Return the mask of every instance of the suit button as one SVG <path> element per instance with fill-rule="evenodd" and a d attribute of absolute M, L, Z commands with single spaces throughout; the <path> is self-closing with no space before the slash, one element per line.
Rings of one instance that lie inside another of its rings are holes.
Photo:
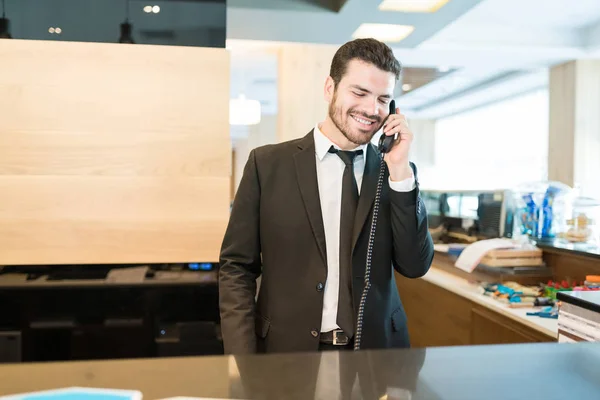
<path fill-rule="evenodd" d="M 311 334 L 313 337 L 317 337 L 319 334 L 317 330 L 313 330 L 312 329 Z"/>
<path fill-rule="evenodd" d="M 319 291 L 319 292 L 323 290 L 324 286 L 325 285 L 321 282 L 319 282 L 316 287 L 317 291 Z"/>

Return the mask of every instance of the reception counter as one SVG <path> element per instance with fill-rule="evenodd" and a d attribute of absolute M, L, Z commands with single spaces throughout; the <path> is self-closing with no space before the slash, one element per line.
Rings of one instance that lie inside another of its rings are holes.
<path fill-rule="evenodd" d="M 184 397 L 230 399 L 327 399 L 350 398 L 350 391 L 354 388 L 356 398 L 369 399 L 458 399 L 462 400 L 477 399 L 592 399 L 600 393 L 600 343 L 563 344 L 553 343 L 534 344 L 444 347 L 397 350 L 266 355 L 197 357 L 78 362 L 59 362 L 4 365 L 0 366 L 1 390 L 4 395 L 76 386 L 134 390 L 139 391 L 145 399 L 162 399 L 179 396 Z"/>
<path fill-rule="evenodd" d="M 434 267 L 422 278 L 424 281 L 451 292 L 484 308 L 490 312 L 498 314 L 511 320 L 516 323 L 533 330 L 542 335 L 548 336 L 548 340 L 557 339 L 558 329 L 557 319 L 543 318 L 536 316 L 527 315 L 527 313 L 539 311 L 541 307 L 510 308 L 509 306 L 481 293 L 479 285 L 440 269 Z"/>

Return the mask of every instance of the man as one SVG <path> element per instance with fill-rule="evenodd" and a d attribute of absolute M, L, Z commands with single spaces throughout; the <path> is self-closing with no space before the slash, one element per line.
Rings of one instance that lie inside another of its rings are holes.
<path fill-rule="evenodd" d="M 226 353 L 289 352 L 352 348 L 357 326 L 357 314 L 364 285 L 366 255 L 381 157 L 370 141 L 381 128 L 386 135 L 398 134 L 398 139 L 384 159 L 386 165 L 372 255 L 370 278 L 371 286 L 366 301 L 362 330 L 361 349 L 409 347 L 405 313 L 394 280 L 394 269 L 406 277 L 419 278 L 429 270 L 433 255 L 433 242 L 428 231 L 426 210 L 419 195 L 416 167 L 407 159 L 413 136 L 402 113 L 389 114 L 389 105 L 401 69 L 389 46 L 372 39 L 358 39 L 345 44 L 335 53 L 323 92 L 329 104 L 328 117 L 301 139 L 255 148 L 250 154 L 234 201 L 220 256 L 219 289 L 222 334 Z M 256 301 L 256 279 L 262 275 L 260 290 Z"/>

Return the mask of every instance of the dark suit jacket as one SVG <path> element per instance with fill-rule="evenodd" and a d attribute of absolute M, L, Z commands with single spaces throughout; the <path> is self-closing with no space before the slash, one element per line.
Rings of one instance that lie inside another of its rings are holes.
<path fill-rule="evenodd" d="M 234 202 L 220 255 L 219 296 L 222 334 L 226 353 L 318 351 L 324 289 L 327 272 L 325 237 L 318 190 L 314 139 L 312 131 L 303 138 L 251 150 Z M 370 279 L 371 285 L 365 308 L 361 348 L 376 348 L 409 347 L 409 341 L 405 314 L 394 279 L 394 269 L 408 278 L 419 278 L 428 271 L 433 257 L 433 243 L 428 230 L 426 209 L 419 195 L 417 171 L 411 162 L 418 187 L 410 192 L 390 191 L 386 167 L 374 244 Z M 364 275 L 367 246 L 381 157 L 374 146 L 369 145 L 355 222 L 353 241 L 353 296 L 357 312 L 364 285 Z M 261 286 L 256 303 L 256 280 L 262 273 Z"/>

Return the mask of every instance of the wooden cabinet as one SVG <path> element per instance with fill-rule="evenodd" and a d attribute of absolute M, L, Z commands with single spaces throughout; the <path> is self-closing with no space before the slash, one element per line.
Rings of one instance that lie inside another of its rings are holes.
<path fill-rule="evenodd" d="M 503 316 L 493 311 L 476 306 L 471 309 L 471 317 L 470 344 L 503 344 L 520 343 L 543 342 L 552 341 L 551 338 Z"/>
<path fill-rule="evenodd" d="M 408 319 L 408 326 L 412 347 L 423 347 L 463 345 L 517 343 L 548 342 L 555 341 L 555 339 L 518 322 L 422 279 L 409 279 L 397 275 L 396 282 Z"/>

